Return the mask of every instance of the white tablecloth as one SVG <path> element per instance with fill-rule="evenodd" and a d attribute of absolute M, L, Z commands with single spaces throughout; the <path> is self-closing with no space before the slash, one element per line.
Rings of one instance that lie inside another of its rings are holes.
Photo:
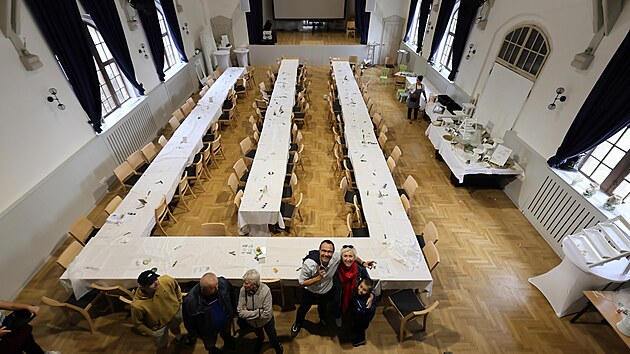
<path fill-rule="evenodd" d="M 366 221 L 371 239 L 389 244 L 388 253 L 392 258 L 404 260 L 408 267 L 418 269 L 427 279 L 431 277 L 415 237 L 415 233 L 401 202 L 396 185 L 387 165 L 382 151 L 378 143 L 368 111 L 348 62 L 337 61 L 332 63 L 345 125 L 344 132 L 349 157 L 352 163 Z"/>
<path fill-rule="evenodd" d="M 303 257 L 311 250 L 319 248 L 320 238 L 200 237 L 148 237 L 131 239 L 127 244 L 113 244 L 97 239 L 89 242 L 95 247 L 86 248 L 73 263 L 72 274 L 64 273 L 61 279 L 62 284 L 70 287 L 70 279 L 81 279 L 73 284 L 88 287 L 93 282 L 103 285 L 121 285 L 129 288 L 137 286 L 136 278 L 144 270 L 156 267 L 159 274 L 169 274 L 179 281 L 197 280 L 205 273 L 210 271 L 229 279 L 239 281 L 247 269 L 255 268 L 259 270 L 262 278 L 278 278 L 288 281 L 287 285 L 296 285 Z M 377 260 L 376 268 L 369 271 L 372 278 L 381 279 L 381 288 L 388 289 L 425 288 L 433 279 L 417 269 L 410 270 L 397 260 L 382 260 L 382 254 L 387 252 L 389 246 L 371 239 L 332 238 L 338 251 L 345 244 L 353 244 L 361 258 L 365 260 Z M 264 260 L 256 261 L 254 251 L 257 246 L 266 251 Z M 100 249 L 108 249 L 102 253 Z"/>
<path fill-rule="evenodd" d="M 454 145 L 442 138 L 448 134 L 442 126 L 436 126 L 430 123 L 425 134 L 442 157 L 455 177 L 463 184 L 465 175 L 479 174 L 498 175 L 520 175 L 524 174 L 524 170 L 517 164 L 509 168 L 499 168 L 493 167 L 485 162 L 471 161 L 468 165 L 461 156 L 464 150 L 453 147 Z"/>
<path fill-rule="evenodd" d="M 251 234 L 269 235 L 267 225 L 278 223 L 281 228 L 285 227 L 280 209 L 282 194 L 288 159 L 288 153 L 291 141 L 291 120 L 292 110 L 295 103 L 295 92 L 299 59 L 285 59 L 281 63 L 269 105 L 266 112 L 263 129 L 259 141 L 255 158 L 252 165 L 238 214 L 239 228 L 249 224 Z"/>

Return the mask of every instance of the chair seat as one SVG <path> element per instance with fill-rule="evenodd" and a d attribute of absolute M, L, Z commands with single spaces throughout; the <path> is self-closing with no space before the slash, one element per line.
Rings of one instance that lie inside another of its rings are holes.
<path fill-rule="evenodd" d="M 349 158 L 345 158 L 345 160 L 349 170 L 352 171 L 353 171 L 353 166 L 351 160 Z M 347 155 L 347 149 L 345 149 L 345 155 Z"/>
<path fill-rule="evenodd" d="M 124 184 L 129 185 L 135 185 L 135 184 L 139 179 L 142 176 L 140 175 L 134 175 L 136 174 L 132 175 L 127 179 L 124 182 Z"/>
<path fill-rule="evenodd" d="M 96 289 L 92 289 L 79 299 L 77 299 L 75 297 L 73 293 L 66 301 L 66 303 L 76 306 L 80 308 L 85 309 L 101 292 L 102 291 Z"/>
<path fill-rule="evenodd" d="M 294 205 L 287 203 L 281 203 L 280 209 L 281 215 L 282 213 L 283 218 L 291 218 L 293 214 L 294 208 L 295 210 L 295 205 Z"/>
<path fill-rule="evenodd" d="M 385 66 L 386 68 L 390 68 L 390 69 L 395 67 L 395 65 L 393 64 L 386 64 Z"/>
<path fill-rule="evenodd" d="M 410 199 L 408 194 L 407 193 L 404 189 L 398 189 L 399 196 L 400 194 L 401 196 L 404 195 L 409 199 Z"/>
<path fill-rule="evenodd" d="M 292 196 L 292 187 L 290 186 L 283 188 L 282 199 L 289 198 Z"/>
<path fill-rule="evenodd" d="M 420 301 L 412 289 L 406 289 L 399 292 L 393 294 L 389 296 L 389 297 L 394 305 L 402 315 L 404 317 L 415 311 L 421 311 L 425 309 L 424 304 Z"/>
<path fill-rule="evenodd" d="M 368 228 L 352 228 L 352 233 L 353 237 L 369 237 L 369 233 Z"/>
<path fill-rule="evenodd" d="M 254 149 L 255 150 L 251 150 L 245 154 L 245 157 L 252 159 L 254 159 L 254 158 L 256 154 L 256 150 Z"/>
<path fill-rule="evenodd" d="M 227 110 L 231 109 L 233 105 L 231 100 L 225 100 L 223 105 L 222 108 L 223 110 Z"/>
<path fill-rule="evenodd" d="M 294 169 L 294 164 L 287 164 L 286 170 L 286 174 L 290 176 Z"/>
<path fill-rule="evenodd" d="M 293 142 L 290 146 L 289 151 L 297 151 L 298 147 L 298 145 L 294 143 Z"/>
<path fill-rule="evenodd" d="M 249 172 L 245 172 L 241 178 L 240 177 L 240 182 L 247 182 L 249 176 Z"/>
<path fill-rule="evenodd" d="M 136 167 L 135 171 L 140 173 L 144 173 L 149 166 L 149 164 L 147 163 L 142 163 L 144 164 L 137 168 Z"/>
<path fill-rule="evenodd" d="M 293 112 L 296 113 L 301 111 L 301 107 L 298 105 L 297 105 L 293 107 Z"/>
<path fill-rule="evenodd" d="M 92 231 L 89 235 L 85 241 L 86 245 L 100 230 L 100 228 L 96 228 L 92 230 Z"/>
<path fill-rule="evenodd" d="M 235 91 L 244 91 L 247 89 L 242 85 L 236 85 L 235 87 Z"/>
<path fill-rule="evenodd" d="M 359 194 L 355 191 L 347 191 L 344 196 L 344 201 L 347 203 L 353 204 L 354 202 L 354 197 L 357 196 L 360 200 L 360 198 Z M 359 202 L 361 201 L 359 200 L 358 200 Z"/>
<path fill-rule="evenodd" d="M 299 113 L 294 113 L 294 117 L 297 118 L 303 118 L 305 117 L 305 113 L 301 112 L 297 112 Z"/>
<path fill-rule="evenodd" d="M 211 142 L 215 140 L 214 134 L 213 133 L 209 133 L 209 134 L 204 135 L 202 139 L 203 142 Z"/>
<path fill-rule="evenodd" d="M 223 112 L 219 118 L 219 121 L 229 121 L 229 113 L 227 112 Z"/>
<path fill-rule="evenodd" d="M 292 164 L 293 163 L 294 155 L 295 154 L 289 154 L 288 163 L 288 164 Z"/>

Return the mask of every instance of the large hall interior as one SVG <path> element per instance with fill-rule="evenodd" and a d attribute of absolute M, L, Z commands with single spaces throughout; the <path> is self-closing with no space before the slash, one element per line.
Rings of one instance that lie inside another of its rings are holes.
<path fill-rule="evenodd" d="M 31 323 L 34 340 L 44 349 L 68 353 L 154 353 L 156 345 L 132 326 L 130 307 L 140 272 L 153 268 L 176 279 L 185 293 L 208 271 L 224 277 L 238 290 L 248 269 L 257 269 L 272 289 L 275 326 L 285 353 L 627 353 L 630 345 L 630 290 L 626 290 L 630 267 L 630 111 L 630 69 L 630 6 L 622 0 L 99 0 L 0 0 L 0 50 L 2 122 L 0 164 L 4 166 L 0 212 L 0 311 L 4 302 L 40 306 Z M 376 313 L 367 330 L 365 344 L 354 347 L 351 323 L 321 325 L 316 307 L 311 308 L 299 336 L 290 333 L 303 295 L 297 279 L 305 256 L 328 238 L 338 251 L 350 244 L 362 261 L 377 261 L 368 274 L 376 281 Z M 255 334 L 238 332 L 236 353 L 256 353 Z M 207 353 L 201 340 L 192 345 L 169 344 L 168 353 Z M 261 353 L 275 352 L 267 337 Z"/>

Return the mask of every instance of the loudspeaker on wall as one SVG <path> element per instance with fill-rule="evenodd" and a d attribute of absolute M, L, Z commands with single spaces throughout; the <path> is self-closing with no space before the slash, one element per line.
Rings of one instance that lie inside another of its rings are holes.
<path fill-rule="evenodd" d="M 366 6 L 365 11 L 368 12 L 375 12 L 376 10 L 376 0 L 366 0 Z"/>
<path fill-rule="evenodd" d="M 250 12 L 250 7 L 249 0 L 240 0 L 240 7 L 242 12 Z"/>

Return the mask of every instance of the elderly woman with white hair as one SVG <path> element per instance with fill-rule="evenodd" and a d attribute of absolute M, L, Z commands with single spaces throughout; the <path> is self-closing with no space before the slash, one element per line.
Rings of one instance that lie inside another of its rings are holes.
<path fill-rule="evenodd" d="M 344 314 L 349 312 L 351 301 L 354 293 L 364 279 L 370 279 L 368 271 L 364 265 L 356 262 L 357 252 L 353 245 L 344 245 L 340 251 L 341 259 L 341 263 L 338 268 L 334 281 L 335 295 L 334 293 L 336 322 L 337 327 L 341 327 L 342 323 L 342 318 Z M 368 308 L 370 307 L 374 297 L 372 296 L 369 300 Z"/>
<path fill-rule="evenodd" d="M 260 353 L 264 340 L 263 328 L 267 334 L 276 353 L 283 353 L 283 348 L 279 341 L 275 326 L 273 311 L 272 295 L 268 286 L 260 281 L 260 275 L 258 271 L 254 269 L 250 269 L 243 275 L 243 286 L 240 290 L 237 311 L 239 316 L 238 323 L 239 327 L 243 330 L 253 330 L 257 336 L 257 340 L 254 350 L 255 353 Z"/>

